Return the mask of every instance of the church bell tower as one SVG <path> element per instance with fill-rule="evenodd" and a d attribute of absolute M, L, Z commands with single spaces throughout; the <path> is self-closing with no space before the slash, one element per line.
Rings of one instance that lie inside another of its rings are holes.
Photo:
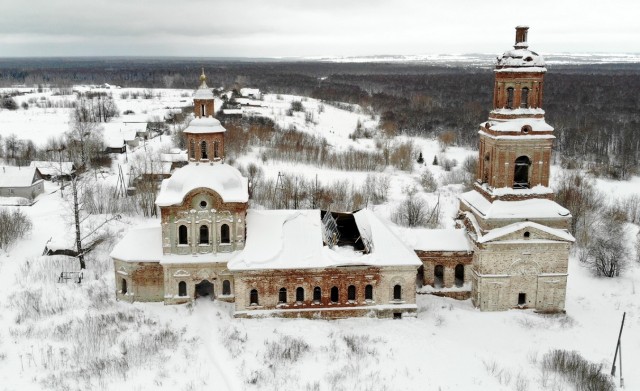
<path fill-rule="evenodd" d="M 552 144 L 554 139 L 553 128 L 545 122 L 543 106 L 543 91 L 546 69 L 544 59 L 536 53 L 529 50 L 527 40 L 528 26 L 517 26 L 514 48 L 505 52 L 502 56 L 498 57 L 494 71 L 495 76 L 493 106 L 487 121 L 480 125 L 479 161 L 475 187 L 489 200 L 504 199 L 553 198 L 553 193 L 549 186 L 549 178 Z"/>

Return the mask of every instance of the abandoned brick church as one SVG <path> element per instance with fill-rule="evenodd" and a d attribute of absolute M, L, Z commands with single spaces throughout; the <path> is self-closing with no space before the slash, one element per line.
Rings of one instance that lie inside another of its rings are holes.
<path fill-rule="evenodd" d="M 470 299 L 477 308 L 488 311 L 527 308 L 553 313 L 564 309 L 569 249 L 574 239 L 568 231 L 571 213 L 554 201 L 549 182 L 553 128 L 545 122 L 543 104 L 545 65 L 542 57 L 528 49 L 527 27 L 517 27 L 515 45 L 496 60 L 493 108 L 487 121 L 480 125 L 479 162 L 474 189 L 460 195 L 457 229 L 441 230 L 422 229 L 400 239 L 386 223 L 369 210 L 346 212 L 314 210 L 248 210 L 249 182 L 238 170 L 224 162 L 224 128 L 214 116 L 214 97 L 204 74 L 194 96 L 194 119 L 184 131 L 190 163 L 163 181 L 156 203 L 161 213 L 160 224 L 131 229 L 111 252 L 114 263 L 117 299 L 127 301 L 162 301 L 166 304 L 182 304 L 203 296 L 234 303 L 236 317 L 277 316 L 332 318 L 359 316 L 400 317 L 416 314 L 416 293 L 431 293 L 461 299 Z"/>

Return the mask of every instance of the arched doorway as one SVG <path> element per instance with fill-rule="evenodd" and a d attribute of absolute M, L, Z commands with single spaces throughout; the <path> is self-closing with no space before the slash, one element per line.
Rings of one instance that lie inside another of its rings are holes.
<path fill-rule="evenodd" d="M 513 189 L 522 189 L 530 187 L 529 182 L 529 172 L 531 164 L 531 160 L 526 156 L 520 156 L 515 160 L 514 175 L 514 182 Z"/>
<path fill-rule="evenodd" d="M 436 265 L 434 269 L 434 287 L 437 288 L 442 288 L 444 285 L 444 267 L 441 265 Z"/>
<path fill-rule="evenodd" d="M 210 296 L 211 299 L 215 298 L 214 297 L 214 287 L 213 283 L 212 283 L 207 280 L 202 280 L 201 282 L 195 285 L 195 298 L 201 297 L 205 297 Z"/>

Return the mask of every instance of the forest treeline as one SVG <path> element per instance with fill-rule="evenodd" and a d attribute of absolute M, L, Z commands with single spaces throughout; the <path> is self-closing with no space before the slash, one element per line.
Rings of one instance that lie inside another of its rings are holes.
<path fill-rule="evenodd" d="M 437 136 L 445 132 L 455 133 L 455 144 L 475 148 L 477 140 L 477 125 L 486 119 L 491 105 L 494 75 L 490 67 L 440 66 L 414 63 L 404 64 L 267 61 L 227 61 L 203 59 L 164 59 L 80 58 L 76 59 L 0 59 L 0 86 L 7 87 L 18 85 L 49 85 L 62 88 L 77 84 L 112 84 L 128 87 L 194 89 L 201 66 L 205 68 L 211 87 L 237 88 L 246 86 L 257 87 L 267 92 L 297 94 L 335 102 L 356 103 L 380 115 L 382 130 L 391 135 L 398 134 Z M 634 92 L 640 90 L 640 64 L 552 65 L 546 78 L 544 106 L 547 112 L 547 121 L 556 128 L 556 160 L 566 167 L 583 167 L 599 175 L 623 179 L 639 172 L 640 142 L 640 96 Z"/>

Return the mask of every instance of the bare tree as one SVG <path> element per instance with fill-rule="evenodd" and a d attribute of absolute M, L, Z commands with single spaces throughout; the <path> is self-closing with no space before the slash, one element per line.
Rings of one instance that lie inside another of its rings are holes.
<path fill-rule="evenodd" d="M 6 209 L 0 209 L 0 248 L 5 250 L 13 243 L 27 234 L 32 229 L 32 223 L 28 216 L 17 209 L 12 212 Z"/>
<path fill-rule="evenodd" d="M 622 222 L 607 218 L 607 223 L 592 235 L 588 244 L 581 254 L 581 261 L 588 265 L 591 270 L 598 276 L 612 277 L 619 276 L 622 271 L 626 268 L 630 257 L 630 253 L 625 242 L 625 236 Z"/>
<path fill-rule="evenodd" d="M 578 171 L 573 172 L 567 172 L 561 176 L 557 182 L 556 195 L 556 201 L 571 211 L 572 217 L 571 226 L 571 230 L 577 240 L 578 244 L 582 245 L 587 243 L 589 239 L 590 228 L 597 224 L 600 216 L 598 212 L 603 206 L 603 196 L 594 186 L 591 180 L 584 174 Z"/>
<path fill-rule="evenodd" d="M 416 188 L 409 188 L 405 190 L 407 194 L 406 198 L 401 202 L 397 208 L 392 214 L 392 220 L 399 224 L 410 227 L 431 226 L 437 226 L 439 219 L 439 203 L 434 208 L 430 208 L 425 200 L 418 195 Z"/>

